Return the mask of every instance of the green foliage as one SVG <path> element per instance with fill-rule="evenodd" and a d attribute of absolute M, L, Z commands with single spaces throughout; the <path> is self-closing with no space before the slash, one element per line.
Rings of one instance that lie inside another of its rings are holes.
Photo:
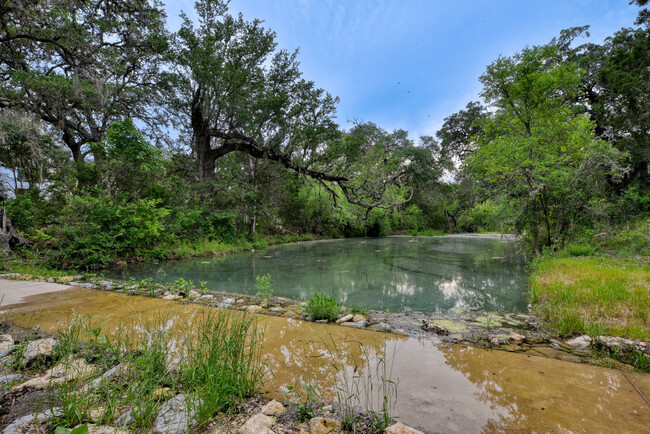
<path fill-rule="evenodd" d="M 268 303 L 269 299 L 273 296 L 274 291 L 271 285 L 271 274 L 266 274 L 264 275 L 260 275 L 256 276 L 256 280 L 257 292 L 256 297 L 264 303 Z"/>
<path fill-rule="evenodd" d="M 321 320 L 326 319 L 330 321 L 335 321 L 338 317 L 341 305 L 333 297 L 322 294 L 316 293 L 307 303 L 304 309 L 305 313 L 312 317 L 315 320 Z"/>
<path fill-rule="evenodd" d="M 169 212 L 163 208 L 158 208 L 156 200 L 145 199 L 134 203 L 114 204 L 108 197 L 74 196 L 64 214 L 60 216 L 57 225 L 51 228 L 51 232 L 57 241 L 54 249 L 50 253 L 51 264 L 61 267 L 72 267 L 82 269 L 102 268 L 119 257 L 130 257 L 142 255 L 148 257 L 161 257 L 162 251 L 156 249 L 165 236 L 163 221 Z"/>
<path fill-rule="evenodd" d="M 320 398 L 316 391 L 317 384 L 309 384 L 298 380 L 292 385 L 287 386 L 288 393 L 285 391 L 285 399 L 290 402 L 296 401 L 297 411 L 297 417 L 299 422 L 305 422 L 316 416 L 322 404 L 318 402 Z M 302 387 L 302 393 L 300 390 Z"/>

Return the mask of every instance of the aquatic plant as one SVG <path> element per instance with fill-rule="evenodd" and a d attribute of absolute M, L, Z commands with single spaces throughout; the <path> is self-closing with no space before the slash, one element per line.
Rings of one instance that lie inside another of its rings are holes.
<path fill-rule="evenodd" d="M 304 309 L 305 313 L 312 317 L 313 320 L 321 320 L 326 319 L 330 321 L 335 321 L 338 317 L 341 305 L 333 297 L 322 294 L 316 293 L 307 303 Z"/>
<path fill-rule="evenodd" d="M 273 296 L 274 291 L 271 285 L 271 278 L 270 274 L 265 274 L 256 276 L 256 280 L 257 292 L 256 296 L 260 302 L 264 303 L 268 303 L 269 299 Z"/>

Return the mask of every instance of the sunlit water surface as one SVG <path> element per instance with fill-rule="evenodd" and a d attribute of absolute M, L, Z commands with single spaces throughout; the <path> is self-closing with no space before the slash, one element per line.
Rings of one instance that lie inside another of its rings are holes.
<path fill-rule="evenodd" d="M 275 295 L 302 300 L 309 299 L 315 292 L 330 294 L 346 305 L 362 306 L 370 309 L 396 311 L 411 310 L 426 312 L 442 312 L 454 307 L 469 307 L 483 310 L 520 312 L 526 310 L 528 299 L 525 270 L 523 257 L 517 253 L 517 244 L 513 239 L 496 235 L 472 236 L 367 238 L 308 242 L 273 247 L 259 251 L 216 258 L 204 258 L 160 263 L 136 264 L 124 270 L 109 273 L 106 277 L 143 279 L 149 277 L 162 282 L 171 282 L 179 278 L 197 282 L 205 281 L 209 290 L 247 294 L 256 294 L 256 275 L 270 274 Z"/>

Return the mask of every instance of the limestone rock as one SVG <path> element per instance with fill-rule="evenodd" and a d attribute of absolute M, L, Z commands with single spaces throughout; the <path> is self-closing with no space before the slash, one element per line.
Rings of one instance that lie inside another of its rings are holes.
<path fill-rule="evenodd" d="M 329 323 L 329 320 L 327 319 L 320 319 L 322 320 L 317 320 L 315 321 L 316 323 L 325 324 Z"/>
<path fill-rule="evenodd" d="M 25 359 L 25 364 L 40 356 L 49 356 L 51 355 L 56 344 L 56 340 L 52 338 L 46 338 L 29 342 L 29 343 L 24 350 L 23 354 Z"/>
<path fill-rule="evenodd" d="M 236 300 L 233 298 L 227 298 L 222 301 L 224 304 L 228 304 L 230 305 L 235 304 Z"/>
<path fill-rule="evenodd" d="M 320 417 L 316 417 L 309 420 L 310 434 L 328 434 L 336 431 L 341 428 L 341 422 L 334 419 Z"/>
<path fill-rule="evenodd" d="M 345 326 L 357 328 L 365 328 L 368 324 L 368 322 L 366 321 L 361 321 L 357 322 L 347 322 L 340 324 L 343 326 Z"/>
<path fill-rule="evenodd" d="M 398 422 L 385 429 L 384 433 L 387 434 L 423 434 L 423 432 L 410 427 L 401 423 L 402 422 Z"/>
<path fill-rule="evenodd" d="M 43 429 L 42 424 L 62 414 L 58 409 L 54 409 L 54 411 L 48 410 L 42 413 L 33 413 L 22 417 L 16 420 L 5 428 L 2 434 L 7 434 L 46 433 L 45 429 Z"/>
<path fill-rule="evenodd" d="M 121 429 L 110 426 L 105 425 L 101 425 L 87 424 L 88 434 L 128 434 L 129 432 Z"/>
<path fill-rule="evenodd" d="M 199 298 L 201 294 L 198 292 L 194 290 L 190 290 L 189 295 L 190 298 L 194 299 Z"/>
<path fill-rule="evenodd" d="M 191 426 L 196 423 L 195 418 L 198 405 L 187 405 L 187 398 L 184 394 L 179 394 L 162 405 L 154 421 L 152 433 L 157 434 L 181 434 L 188 433 Z"/>
<path fill-rule="evenodd" d="M 508 338 L 508 341 L 514 344 L 520 344 L 524 342 L 525 338 L 525 336 L 520 334 L 513 331 L 514 332 L 511 332 Z"/>
<path fill-rule="evenodd" d="M 4 357 L 10 353 L 13 350 L 14 346 L 14 340 L 12 336 L 7 334 L 4 334 L 0 335 L 0 358 Z"/>
<path fill-rule="evenodd" d="M 65 276 L 57 279 L 57 283 L 62 284 L 66 284 L 71 282 L 75 279 L 74 278 L 73 276 Z"/>
<path fill-rule="evenodd" d="M 256 313 L 262 310 L 263 309 L 262 306 L 256 305 L 250 305 L 246 307 L 246 310 L 250 313 Z"/>
<path fill-rule="evenodd" d="M 55 384 L 62 384 L 74 379 L 80 379 L 91 376 L 94 372 L 94 368 L 86 363 L 83 359 L 75 359 L 75 360 L 57 365 L 49 370 L 42 376 L 34 378 L 16 386 L 11 391 L 18 392 L 28 388 L 38 390 L 43 389 Z"/>
<path fill-rule="evenodd" d="M 366 319 L 364 315 L 360 314 L 357 314 L 353 316 L 352 320 L 353 322 L 357 322 L 364 321 Z"/>
<path fill-rule="evenodd" d="M 352 320 L 354 316 L 351 314 L 349 314 L 342 317 L 337 320 L 336 321 L 337 324 L 341 324 Z"/>
<path fill-rule="evenodd" d="M 214 299 L 214 295 L 210 294 L 206 294 L 199 297 L 199 300 L 208 301 L 213 301 Z"/>
<path fill-rule="evenodd" d="M 135 423 L 135 418 L 133 415 L 132 410 L 129 410 L 123 414 L 118 418 L 115 421 L 115 425 L 118 427 L 127 427 Z"/>
<path fill-rule="evenodd" d="M 427 322 L 426 320 L 422 320 L 421 328 L 424 330 L 433 332 L 434 333 L 440 335 L 448 335 L 449 333 L 448 329 L 438 324 L 431 322 Z"/>
<path fill-rule="evenodd" d="M 272 400 L 263 407 L 261 411 L 264 415 L 271 416 L 276 416 L 282 414 L 286 411 L 285 407 L 279 402 L 276 400 Z"/>
<path fill-rule="evenodd" d="M 100 386 L 102 381 L 107 381 L 119 375 L 124 374 L 128 370 L 128 366 L 124 364 L 120 364 L 112 368 L 105 372 L 102 376 L 97 378 L 93 380 L 85 386 L 82 390 L 84 393 L 95 389 Z"/>
<path fill-rule="evenodd" d="M 258 413 L 247 420 L 245 424 L 239 430 L 240 434 L 274 434 L 270 427 L 273 425 L 274 421 L 272 417 L 265 415 L 261 413 Z"/>
<path fill-rule="evenodd" d="M 23 380 L 27 378 L 28 377 L 22 374 L 8 374 L 6 375 L 0 376 L 0 388 Z"/>
<path fill-rule="evenodd" d="M 180 295 L 174 294 L 170 294 L 162 297 L 162 299 L 167 300 L 178 300 L 184 298 Z"/>
<path fill-rule="evenodd" d="M 489 341 L 489 345 L 494 348 L 499 347 L 500 343 L 498 338 L 494 337 Z"/>
<path fill-rule="evenodd" d="M 278 313 L 283 311 L 284 309 L 282 307 L 276 306 L 275 307 L 271 307 L 269 310 L 269 311 L 274 312 L 278 312 Z"/>
<path fill-rule="evenodd" d="M 592 342 L 592 338 L 587 335 L 582 335 L 571 339 L 566 342 L 566 343 L 574 348 L 579 351 L 584 352 L 589 352 L 590 347 Z"/>

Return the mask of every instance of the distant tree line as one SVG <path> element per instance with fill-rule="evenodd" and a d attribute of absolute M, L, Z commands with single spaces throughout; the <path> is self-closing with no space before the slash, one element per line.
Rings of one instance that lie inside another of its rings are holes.
<path fill-rule="evenodd" d="M 458 231 L 519 231 L 535 252 L 563 244 L 580 228 L 648 216 L 648 162 L 650 158 L 650 14 L 643 8 L 633 27 L 622 29 L 602 44 L 579 43 L 589 28 L 571 28 L 546 45 L 523 48 L 517 55 L 497 58 L 481 77 L 483 99 L 448 117 L 435 137 L 424 136 L 416 144 L 403 129 L 390 132 L 371 122 L 357 122 L 345 131 L 335 121 L 338 99 L 301 76 L 296 52 L 278 48 L 275 33 L 256 21 L 229 14 L 227 0 L 197 0 L 195 23 L 184 15 L 178 32 L 167 31 L 162 3 L 145 0 L 10 0 L 0 5 L 0 158 L 3 195 L 10 220 L 54 266 L 96 268 L 122 257 L 165 258 L 170 246 L 212 239 L 234 242 L 261 234 L 314 233 L 326 236 L 382 235 L 399 231 L 414 232 L 430 229 Z"/>

